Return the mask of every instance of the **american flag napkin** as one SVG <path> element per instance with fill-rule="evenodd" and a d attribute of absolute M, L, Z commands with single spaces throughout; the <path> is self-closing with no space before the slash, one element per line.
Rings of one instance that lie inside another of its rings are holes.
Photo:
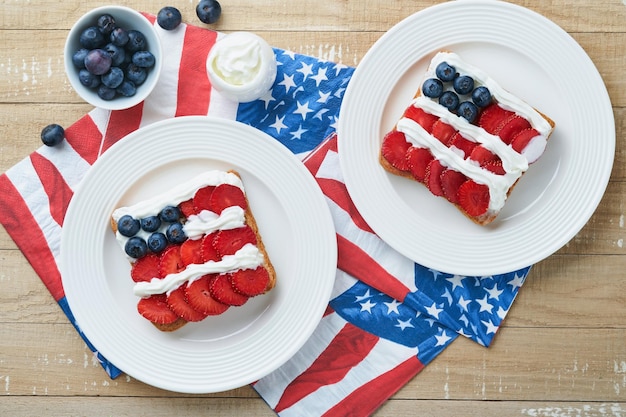
<path fill-rule="evenodd" d="M 311 338 L 295 356 L 277 370 L 251 385 L 279 416 L 322 416 L 369 415 L 422 369 L 460 334 L 485 346 L 489 346 L 530 268 L 496 276 L 480 277 L 460 276 L 427 269 L 400 255 L 379 239 L 362 218 L 350 199 L 343 181 L 337 151 L 335 130 L 343 94 L 353 73 L 354 68 L 275 48 L 278 65 L 277 77 L 270 93 L 255 102 L 240 104 L 228 100 L 212 89 L 205 70 L 205 61 L 212 46 L 223 34 L 183 23 L 176 31 L 167 32 L 155 25 L 168 56 L 163 65 L 163 73 L 153 93 L 141 104 L 123 111 L 93 110 L 66 129 L 66 142 L 55 148 L 41 147 L 0 176 L 0 221 L 112 379 L 123 372 L 106 360 L 80 331 L 65 297 L 58 265 L 61 232 L 67 207 L 78 184 L 94 162 L 112 145 L 129 133 L 158 120 L 188 115 L 209 115 L 227 118 L 248 124 L 272 136 L 304 161 L 322 189 L 331 211 L 338 240 L 338 265 L 333 293 L 326 312 Z M 153 23 L 155 16 L 146 15 Z"/>

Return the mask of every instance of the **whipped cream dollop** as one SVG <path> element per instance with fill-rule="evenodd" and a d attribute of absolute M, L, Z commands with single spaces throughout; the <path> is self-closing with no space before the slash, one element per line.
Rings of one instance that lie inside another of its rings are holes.
<path fill-rule="evenodd" d="M 218 40 L 212 48 L 207 60 L 207 70 L 211 82 L 214 87 L 228 97 L 240 102 L 248 102 L 259 98 L 269 90 L 276 78 L 276 62 L 273 50 L 261 37 L 249 32 L 234 32 Z"/>

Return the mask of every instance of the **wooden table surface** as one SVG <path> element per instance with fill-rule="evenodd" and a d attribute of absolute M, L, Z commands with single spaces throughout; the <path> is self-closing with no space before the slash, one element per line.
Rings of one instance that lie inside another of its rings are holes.
<path fill-rule="evenodd" d="M 607 192 L 589 223 L 562 249 L 534 267 L 492 346 L 486 349 L 461 337 L 376 412 L 376 416 L 626 416 L 626 252 L 625 239 L 626 181 L 626 71 L 626 0 L 518 0 L 514 1 L 548 17 L 573 36 L 595 63 L 608 88 L 616 121 L 617 140 L 615 162 Z M 7 233 L 0 227 L 0 416 L 141 416 L 204 415 L 227 416 L 268 416 L 275 415 L 249 386 L 211 395 L 185 395 L 159 390 L 123 375 L 110 381 Z M 71 24 L 89 9 L 105 4 L 98 1 L 0 0 L 0 173 L 5 171 L 40 146 L 39 133 L 44 126 L 53 122 L 68 126 L 92 108 L 77 97 L 65 77 L 62 58 L 64 42 Z M 272 0 L 257 1 L 222 0 L 222 19 L 213 28 L 222 31 L 244 30 L 258 33 L 276 46 L 354 66 L 380 36 L 403 18 L 439 2 L 422 0 L 344 0 L 340 1 Z M 155 14 L 167 4 L 180 8 L 185 22 L 202 25 L 195 15 L 195 1 L 172 0 L 168 3 L 145 0 L 131 0 L 117 3 Z"/>

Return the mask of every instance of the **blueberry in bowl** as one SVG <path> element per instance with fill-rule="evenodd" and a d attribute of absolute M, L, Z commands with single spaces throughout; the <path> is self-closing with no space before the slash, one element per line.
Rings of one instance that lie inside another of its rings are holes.
<path fill-rule="evenodd" d="M 162 66 L 163 54 L 159 38 L 153 24 L 139 12 L 123 6 L 104 6 L 92 10 L 84 15 L 74 24 L 69 33 L 65 44 L 64 59 L 66 73 L 72 87 L 82 99 L 94 106 L 110 110 L 119 110 L 132 107 L 141 102 L 152 92 L 158 80 Z"/>

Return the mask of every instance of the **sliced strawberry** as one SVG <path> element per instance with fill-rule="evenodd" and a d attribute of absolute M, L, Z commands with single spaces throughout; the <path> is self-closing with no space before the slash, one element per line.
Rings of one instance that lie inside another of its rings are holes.
<path fill-rule="evenodd" d="M 479 117 L 478 124 L 482 128 L 489 133 L 494 134 L 501 128 L 507 119 L 516 113 L 506 110 L 501 107 L 496 103 L 493 103 L 483 109 Z"/>
<path fill-rule="evenodd" d="M 248 226 L 238 228 L 234 229 L 220 230 L 216 235 L 213 241 L 213 245 L 217 252 L 221 257 L 233 254 L 243 247 L 246 243 L 256 244 L 257 242 L 255 232 Z"/>
<path fill-rule="evenodd" d="M 515 135 L 523 130 L 527 129 L 531 127 L 530 123 L 525 119 L 515 114 L 506 121 L 497 133 L 504 143 L 510 144 L 512 140 Z"/>
<path fill-rule="evenodd" d="M 539 132 L 533 128 L 522 130 L 522 131 L 515 135 L 512 140 L 510 145 L 516 152 L 521 153 L 531 140 L 535 137 L 539 135 Z"/>
<path fill-rule="evenodd" d="M 407 153 L 407 157 L 409 164 L 411 173 L 416 180 L 423 182 L 426 174 L 426 170 L 428 165 L 434 158 L 430 151 L 425 148 L 415 147 L 411 147 Z"/>
<path fill-rule="evenodd" d="M 181 258 L 180 250 L 180 246 L 176 245 L 171 245 L 165 249 L 161 255 L 159 265 L 159 277 L 163 278 L 167 275 L 177 273 L 185 269 L 185 265 Z"/>
<path fill-rule="evenodd" d="M 235 291 L 231 282 L 229 274 L 220 274 L 211 281 L 210 286 L 210 295 L 216 300 L 224 304 L 232 306 L 241 306 L 247 301 L 249 297 Z"/>
<path fill-rule="evenodd" d="M 239 270 L 231 274 L 230 279 L 233 287 L 236 292 L 251 297 L 261 294 L 265 292 L 270 281 L 268 270 L 262 266 L 260 266 L 255 269 L 251 269 Z"/>
<path fill-rule="evenodd" d="M 245 210 L 247 207 L 246 199 L 242 189 L 236 186 L 228 184 L 221 184 L 214 189 L 211 195 L 209 203 L 210 205 L 210 210 L 215 213 L 219 214 L 226 208 L 233 206 L 238 206 Z"/>
<path fill-rule="evenodd" d="M 472 151 L 469 157 L 472 160 L 476 162 L 481 166 L 488 162 L 494 161 L 498 161 L 499 157 L 483 146 L 478 144 Z"/>
<path fill-rule="evenodd" d="M 470 179 L 465 182 L 459 187 L 458 194 L 459 203 L 463 210 L 470 216 L 477 217 L 485 213 L 488 208 L 490 199 L 489 194 L 489 189 L 486 185 L 477 183 Z"/>
<path fill-rule="evenodd" d="M 181 259 L 184 265 L 187 266 L 191 264 L 200 264 L 204 263 L 202 252 L 202 239 L 198 239 L 194 240 L 188 238 L 180 247 L 180 253 Z"/>
<path fill-rule="evenodd" d="M 229 307 L 229 306 L 219 302 L 212 297 L 210 293 L 210 287 L 211 281 L 217 276 L 211 275 L 205 275 L 184 287 L 184 288 L 187 301 L 192 308 L 197 311 L 208 316 L 218 315 L 224 313 Z"/>
<path fill-rule="evenodd" d="M 198 189 L 195 194 L 193 198 L 193 203 L 195 212 L 198 213 L 203 210 L 210 210 L 210 198 L 216 186 L 205 186 L 205 187 Z"/>
<path fill-rule="evenodd" d="M 203 262 L 214 261 L 220 261 L 221 257 L 215 248 L 213 242 L 218 232 L 213 232 L 212 234 L 206 235 L 202 238 L 201 251 Z"/>
<path fill-rule="evenodd" d="M 198 213 L 200 211 L 196 210 L 193 200 L 194 199 L 190 199 L 179 204 L 178 206 L 184 216 L 188 218 L 190 216 Z"/>
<path fill-rule="evenodd" d="M 132 265 L 131 272 L 131 277 L 134 282 L 149 281 L 153 278 L 160 277 L 159 270 L 159 266 L 160 260 L 158 256 L 150 253 L 145 256 L 139 259 Z"/>
<path fill-rule="evenodd" d="M 444 197 L 453 203 L 458 204 L 458 191 L 460 187 L 468 178 L 462 173 L 452 169 L 447 169 L 442 172 L 440 178 L 441 186 L 443 193 Z"/>
<path fill-rule="evenodd" d="M 137 311 L 146 319 L 156 324 L 170 324 L 176 321 L 180 317 L 168 307 L 166 294 L 157 294 L 149 297 L 140 299 L 137 305 Z"/>
<path fill-rule="evenodd" d="M 454 147 L 458 149 L 464 153 L 464 157 L 467 158 L 478 144 L 465 138 L 458 132 L 451 138 L 451 141 L 448 147 Z"/>
<path fill-rule="evenodd" d="M 503 175 L 507 172 L 504 169 L 501 159 L 496 161 L 492 161 L 488 162 L 483 165 L 483 168 L 498 175 Z"/>
<path fill-rule="evenodd" d="M 405 117 L 413 120 L 422 126 L 427 132 L 431 133 L 433 125 L 440 117 L 433 115 L 426 112 L 422 109 L 418 107 L 413 106 L 409 106 L 405 111 L 404 116 Z"/>
<path fill-rule="evenodd" d="M 448 124 L 444 122 L 440 119 L 433 124 L 431 134 L 435 137 L 442 143 L 447 146 L 450 142 L 452 138 L 457 132 L 455 128 Z"/>
<path fill-rule="evenodd" d="M 427 167 L 426 171 L 425 180 L 424 182 L 433 195 L 439 196 L 443 196 L 443 191 L 441 186 L 441 182 L 440 178 L 442 173 L 446 168 L 441 164 L 439 160 L 433 159 Z"/>
<path fill-rule="evenodd" d="M 207 314 L 195 310 L 188 302 L 184 286 L 187 285 L 183 285 L 170 293 L 167 297 L 167 303 L 170 309 L 180 317 L 189 322 L 197 322 L 202 320 L 207 317 Z"/>
<path fill-rule="evenodd" d="M 402 171 L 406 171 L 410 168 L 406 157 L 406 152 L 412 145 L 408 142 L 407 142 L 404 133 L 393 130 L 384 137 L 381 149 L 382 156 L 394 167 Z"/>

